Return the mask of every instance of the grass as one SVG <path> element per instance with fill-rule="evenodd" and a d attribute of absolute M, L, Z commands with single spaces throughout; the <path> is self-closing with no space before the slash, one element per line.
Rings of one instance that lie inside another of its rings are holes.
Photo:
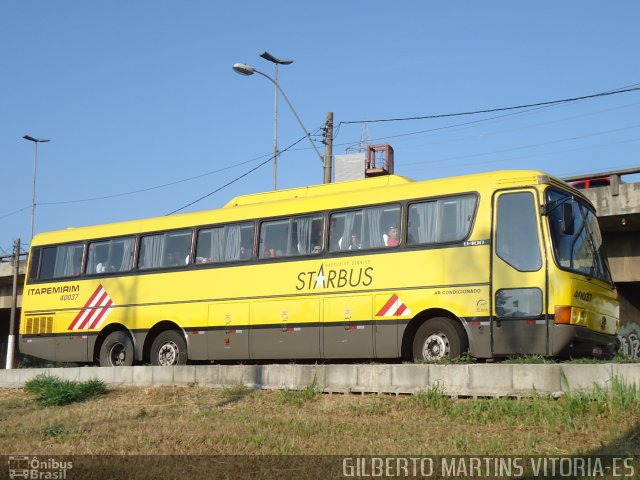
<path fill-rule="evenodd" d="M 279 391 L 278 399 L 281 404 L 286 405 L 293 405 L 300 406 L 315 399 L 322 393 L 322 389 L 318 386 L 316 377 L 308 386 L 301 390 L 285 389 Z"/>
<path fill-rule="evenodd" d="M 44 406 L 55 405 L 64 405 L 75 402 L 80 402 L 97 395 L 106 393 L 106 386 L 102 380 L 93 379 L 82 382 L 63 380 L 53 376 L 43 375 L 39 375 L 25 383 L 24 390 L 28 393 L 34 394 L 37 403 Z"/>
<path fill-rule="evenodd" d="M 56 382 L 48 377 L 36 377 L 25 390 L 0 390 L 0 450 L 6 454 L 96 455 L 113 454 L 201 454 L 264 455 L 272 454 L 385 455 L 503 455 L 640 454 L 640 390 L 614 379 L 607 390 L 596 386 L 589 392 L 571 392 L 558 399 L 540 395 L 529 398 L 451 399 L 439 385 L 412 395 L 328 395 L 319 393 L 318 383 L 313 382 L 303 390 L 255 391 L 238 386 L 219 390 L 200 387 L 117 388 L 100 395 L 89 394 L 82 402 L 76 401 L 63 405 L 38 401 L 37 392 L 50 391 Z"/>

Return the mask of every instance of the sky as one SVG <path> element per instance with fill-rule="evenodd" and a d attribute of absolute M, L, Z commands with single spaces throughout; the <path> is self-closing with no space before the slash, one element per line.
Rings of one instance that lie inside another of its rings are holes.
<path fill-rule="evenodd" d="M 640 64 L 638 60 L 640 5 L 638 1 L 547 0 L 529 1 L 459 0 L 389 1 L 327 0 L 323 2 L 222 0 L 156 1 L 6 0 L 0 3 L 0 255 L 10 252 L 15 239 L 30 243 L 34 145 L 21 136 L 52 139 L 38 147 L 35 232 L 98 224 L 220 207 L 237 195 L 273 190 L 274 85 L 260 75 L 244 77 L 231 70 L 234 63 L 246 63 L 273 77 L 275 66 L 258 56 L 263 50 L 295 62 L 279 68 L 279 83 L 319 150 L 324 153 L 321 132 L 328 111 L 335 113 L 334 154 L 341 154 L 365 140 L 373 144 L 389 143 L 395 150 L 395 173 L 418 180 L 502 169 L 539 169 L 561 177 L 640 166 L 640 90 L 544 107 L 416 120 L 374 121 L 478 111 L 585 96 L 640 85 Z M 322 164 L 281 95 L 278 114 L 278 159 L 278 189 L 323 183 Z"/>

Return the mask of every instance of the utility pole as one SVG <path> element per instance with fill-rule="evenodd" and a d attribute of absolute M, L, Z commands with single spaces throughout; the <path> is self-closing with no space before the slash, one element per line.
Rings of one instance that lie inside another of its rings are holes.
<path fill-rule="evenodd" d="M 326 117 L 325 130 L 326 136 L 325 145 L 324 168 L 324 184 L 331 183 L 332 173 L 332 161 L 333 127 L 333 112 L 328 112 Z"/>
<path fill-rule="evenodd" d="M 20 239 L 18 239 L 14 242 L 13 269 L 13 284 L 12 301 L 10 317 L 10 327 L 6 358 L 6 369 L 8 370 L 13 368 L 13 364 L 15 347 L 15 330 L 17 306 L 18 288 L 19 263 L 20 251 Z"/>

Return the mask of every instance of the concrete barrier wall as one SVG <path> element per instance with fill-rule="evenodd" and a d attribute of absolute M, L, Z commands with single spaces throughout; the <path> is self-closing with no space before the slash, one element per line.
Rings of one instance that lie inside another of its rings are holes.
<path fill-rule="evenodd" d="M 219 365 L 164 367 L 149 366 L 56 368 L 0 370 L 0 388 L 20 388 L 30 379 L 40 374 L 46 374 L 69 380 L 102 379 L 107 385 L 145 387 L 169 385 L 187 386 L 192 385 L 220 388 L 242 385 L 255 389 L 303 389 L 314 382 L 326 393 L 369 393 L 410 394 L 436 387 L 452 397 L 470 397 L 530 396 L 535 393 L 558 396 L 568 391 L 591 391 L 595 384 L 607 389 L 615 378 L 625 383 L 640 386 L 640 364 L 482 364 L 460 365 L 398 364 L 342 364 L 320 365 L 271 364 L 267 365 Z"/>

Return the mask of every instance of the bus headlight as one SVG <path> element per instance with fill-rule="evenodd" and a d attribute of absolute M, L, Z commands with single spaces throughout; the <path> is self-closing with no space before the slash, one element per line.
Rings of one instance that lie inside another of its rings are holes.
<path fill-rule="evenodd" d="M 556 306 L 555 311 L 554 320 L 555 324 L 568 324 L 586 326 L 587 320 L 586 310 L 581 308 L 568 306 Z"/>

